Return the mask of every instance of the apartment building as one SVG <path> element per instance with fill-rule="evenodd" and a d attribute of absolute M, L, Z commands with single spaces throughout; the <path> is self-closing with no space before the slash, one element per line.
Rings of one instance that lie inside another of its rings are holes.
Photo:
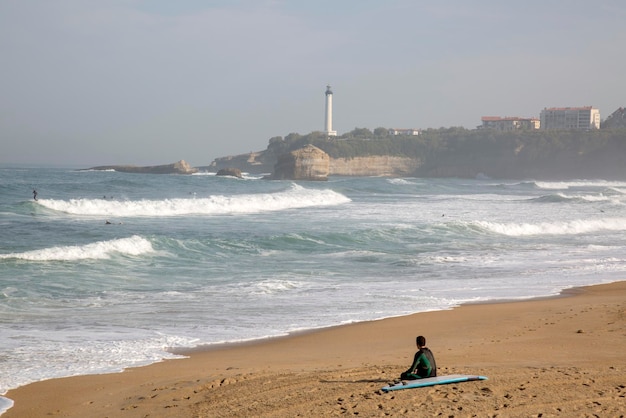
<path fill-rule="evenodd" d="M 540 129 L 540 120 L 536 118 L 507 117 L 491 116 L 484 116 L 481 118 L 482 124 L 479 128 L 484 129 L 490 129 L 500 131 L 532 130 Z"/>
<path fill-rule="evenodd" d="M 400 135 L 419 135 L 419 131 L 420 130 L 411 128 L 409 129 L 401 129 L 393 128 L 388 130 L 389 135 L 395 135 L 393 136 Z"/>
<path fill-rule="evenodd" d="M 541 111 L 540 118 L 540 125 L 542 130 L 561 130 L 566 129 L 583 130 L 600 129 L 600 114 L 599 110 L 590 106 L 585 107 L 572 107 L 550 108 L 545 108 Z"/>

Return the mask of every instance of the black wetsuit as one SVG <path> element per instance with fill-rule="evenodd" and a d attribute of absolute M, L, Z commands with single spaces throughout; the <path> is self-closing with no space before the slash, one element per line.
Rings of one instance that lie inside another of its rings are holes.
<path fill-rule="evenodd" d="M 406 380 L 411 380 L 436 376 L 436 364 L 433 353 L 426 347 L 422 347 L 419 351 L 415 353 L 414 359 L 411 367 L 406 371 L 401 374 L 401 379 Z"/>

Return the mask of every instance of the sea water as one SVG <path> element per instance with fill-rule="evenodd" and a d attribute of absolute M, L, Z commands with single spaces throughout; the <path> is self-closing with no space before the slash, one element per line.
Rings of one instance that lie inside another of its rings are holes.
<path fill-rule="evenodd" d="M 297 331 L 421 312 L 449 309 L 462 303 L 554 295 L 566 288 L 616 281 L 626 277 L 626 215 L 626 182 L 583 180 L 560 182 L 399 178 L 333 177 L 327 182 L 268 181 L 251 175 L 241 179 L 208 175 L 159 175 L 0 166 L 0 394 L 30 382 L 62 376 L 113 372 L 174 357 L 173 349 L 278 336 Z M 11 404 L 5 399 L 0 409 Z"/>

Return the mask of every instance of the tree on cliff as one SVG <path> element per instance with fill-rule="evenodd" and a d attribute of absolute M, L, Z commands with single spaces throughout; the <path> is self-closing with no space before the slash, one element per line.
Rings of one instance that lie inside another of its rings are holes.
<path fill-rule="evenodd" d="M 389 131 L 387 128 L 381 127 L 379 127 L 374 129 L 373 133 L 376 138 L 385 138 L 389 135 Z"/>

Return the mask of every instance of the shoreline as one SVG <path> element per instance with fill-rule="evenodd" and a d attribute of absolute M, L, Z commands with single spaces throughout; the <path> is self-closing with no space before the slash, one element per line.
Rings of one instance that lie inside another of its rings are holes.
<path fill-rule="evenodd" d="M 625 389 L 615 382 L 623 378 L 626 355 L 622 353 L 626 337 L 625 330 L 626 280 L 614 283 L 564 289 L 559 295 L 520 300 L 468 303 L 448 310 L 428 312 L 302 331 L 264 339 L 205 346 L 175 352 L 187 358 L 166 360 L 146 366 L 127 369 L 120 373 L 79 376 L 35 382 L 9 391 L 5 396 L 16 403 L 2 415 L 9 418 L 53 414 L 64 416 L 104 415 L 109 416 L 198 416 L 293 415 L 302 408 L 314 408 L 305 402 L 295 401 L 287 411 L 284 405 L 272 403 L 263 387 L 253 384 L 258 380 L 283 381 L 298 400 L 312 388 L 321 394 L 313 411 L 336 411 L 338 389 L 328 392 L 329 383 L 364 386 L 359 404 L 366 409 L 370 399 L 393 412 L 396 401 L 375 392 L 409 364 L 414 351 L 414 338 L 418 333 L 426 336 L 428 345 L 435 353 L 441 374 L 458 373 L 486 375 L 491 379 L 483 383 L 458 385 L 459 390 L 474 388 L 479 399 L 486 393 L 497 394 L 503 375 L 512 383 L 519 377 L 526 382 L 540 370 L 547 382 L 557 385 L 565 370 L 581 378 L 587 371 L 602 369 L 607 382 L 616 391 L 614 402 L 602 399 L 601 405 L 609 411 L 621 411 L 613 402 L 624 403 Z M 264 410 L 259 404 L 254 411 L 245 408 L 234 410 L 227 403 L 242 398 L 252 402 L 270 404 Z M 423 395 L 423 391 L 404 391 L 395 398 L 406 400 Z M 427 390 L 454 396 L 452 385 Z M 590 357 L 581 350 L 580 341 L 594 349 L 594 357 Z M 508 410 L 525 414 L 532 403 Z M 334 404 L 323 407 L 326 398 L 335 400 Z M 164 392 L 166 387 L 169 397 L 151 395 Z M 303 385 L 301 376 L 308 376 L 308 383 Z M 220 394 L 221 403 L 211 395 Z M 464 404 L 465 412 L 472 408 L 469 404 Z M 367 409 L 359 413 L 369 417 Z M 432 408 L 442 407 L 436 402 Z"/>
<path fill-rule="evenodd" d="M 519 298 L 509 298 L 464 302 L 458 305 L 447 308 L 424 311 L 379 318 L 375 319 L 371 319 L 341 324 L 329 325 L 306 329 L 291 331 L 278 335 L 273 335 L 246 340 L 241 340 L 202 344 L 191 347 L 167 348 L 163 352 L 182 357 L 176 358 L 165 358 L 146 364 L 125 367 L 118 371 L 108 371 L 100 373 L 90 373 L 67 376 L 46 378 L 41 380 L 31 382 L 8 390 L 7 392 L 13 391 L 21 387 L 49 380 L 63 379 L 65 378 L 83 376 L 94 376 L 110 374 L 122 373 L 130 369 L 146 367 L 166 361 L 175 360 L 179 360 L 187 358 L 192 354 L 217 350 L 227 349 L 232 347 L 256 345 L 275 340 L 289 338 L 300 335 L 311 333 L 321 332 L 335 328 L 350 326 L 363 323 L 368 323 L 412 316 L 413 315 L 435 312 L 442 312 L 457 309 L 466 305 L 481 305 L 505 303 L 512 303 L 566 297 L 572 292 L 582 292 L 585 288 L 602 284 L 594 284 L 586 286 L 577 286 L 564 289 L 557 294 L 542 296 Z M 2 403 L 3 399 L 12 400 L 7 398 L 6 394 L 0 394 L 0 416 L 3 415 Z M 605 284 L 615 283 L 610 282 Z"/>
<path fill-rule="evenodd" d="M 401 318 L 410 317 L 414 315 L 449 311 L 458 309 L 464 306 L 515 303 L 519 303 L 569 297 L 584 293 L 586 289 L 590 287 L 608 285 L 621 282 L 622 281 L 572 287 L 561 290 L 558 294 L 517 299 L 506 298 L 471 302 L 465 302 L 447 309 L 441 309 L 417 312 L 407 314 L 353 322 L 344 324 L 332 325 L 315 328 L 291 331 L 281 335 L 263 337 L 247 340 L 202 344 L 192 347 L 174 348 L 165 350 L 169 353 L 187 357 L 193 354 L 198 353 L 231 348 L 242 346 L 248 346 L 265 343 L 273 340 L 286 339 L 301 335 L 312 333 L 322 332 L 336 328 L 348 327 L 359 324 L 364 324 Z M 178 360 L 180 359 L 164 359 L 161 361 Z M 151 365 L 146 365 L 141 367 L 146 367 Z"/>

